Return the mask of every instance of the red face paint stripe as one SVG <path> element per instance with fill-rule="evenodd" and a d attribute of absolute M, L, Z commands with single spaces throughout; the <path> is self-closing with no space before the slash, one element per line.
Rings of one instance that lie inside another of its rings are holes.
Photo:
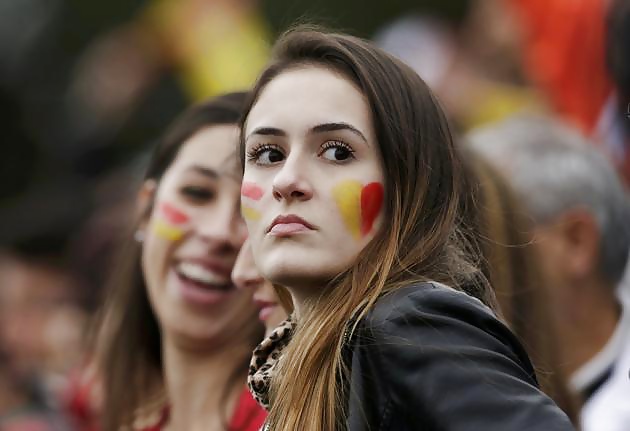
<path fill-rule="evenodd" d="M 261 199 L 264 193 L 262 188 L 261 188 L 254 183 L 248 182 L 243 182 L 241 189 L 241 195 L 257 201 Z"/>
<path fill-rule="evenodd" d="M 162 213 L 163 213 L 166 220 L 171 223 L 175 225 L 184 223 L 188 221 L 189 217 L 181 211 L 176 208 L 168 203 L 163 203 L 161 206 Z"/>
<path fill-rule="evenodd" d="M 364 236 L 372 230 L 373 224 L 380 212 L 382 206 L 384 193 L 383 187 L 380 183 L 372 182 L 363 187 L 361 194 L 361 232 Z"/>

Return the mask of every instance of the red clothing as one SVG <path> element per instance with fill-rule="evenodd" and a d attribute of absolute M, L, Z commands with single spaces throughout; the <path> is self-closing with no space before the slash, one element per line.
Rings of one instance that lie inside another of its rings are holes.
<path fill-rule="evenodd" d="M 265 421 L 267 413 L 252 397 L 246 388 L 241 395 L 229 425 L 229 431 L 259 431 Z M 141 431 L 161 431 L 163 427 L 167 424 L 169 417 L 169 409 L 165 408 L 161 417 L 157 424 Z"/>
<path fill-rule="evenodd" d="M 246 388 L 241 395 L 236 409 L 233 415 L 229 428 L 230 431 L 259 431 L 266 419 L 267 413 L 253 398 L 248 389 Z"/>
<path fill-rule="evenodd" d="M 588 134 L 592 133 L 607 100 L 612 92 L 612 83 L 606 68 L 605 51 L 605 16 L 608 2 L 604 0 L 509 0 L 509 4 L 514 7 L 525 34 L 525 66 L 528 73 L 549 98 L 558 111 Z"/>

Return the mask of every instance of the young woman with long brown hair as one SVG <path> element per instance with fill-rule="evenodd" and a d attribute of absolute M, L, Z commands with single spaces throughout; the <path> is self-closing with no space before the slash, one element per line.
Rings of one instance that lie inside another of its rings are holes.
<path fill-rule="evenodd" d="M 289 289 L 296 311 L 255 350 L 250 369 L 250 386 L 258 400 L 270 409 L 266 427 L 272 431 L 393 430 L 572 430 L 569 420 L 537 387 L 534 370 L 518 341 L 493 313 L 493 295 L 466 253 L 458 223 L 461 183 L 460 165 L 444 114 L 424 82 L 407 66 L 364 41 L 348 36 L 303 29 L 290 32 L 276 44 L 274 59 L 256 83 L 242 123 L 241 140 L 244 174 L 241 199 L 256 264 L 265 278 Z"/>
<path fill-rule="evenodd" d="M 264 335 L 249 291 L 236 289 L 230 279 L 230 273 L 247 232 L 240 214 L 240 175 L 237 156 L 238 134 L 237 122 L 244 106 L 245 93 L 233 93 L 192 108 L 181 116 L 169 129 L 153 155 L 138 198 L 141 215 L 134 227 L 136 240 L 131 239 L 121 259 L 103 315 L 99 353 L 104 395 L 103 415 L 105 431 L 122 429 L 149 430 L 209 430 L 252 431 L 259 429 L 265 415 L 245 389 L 247 366 L 253 348 Z"/>

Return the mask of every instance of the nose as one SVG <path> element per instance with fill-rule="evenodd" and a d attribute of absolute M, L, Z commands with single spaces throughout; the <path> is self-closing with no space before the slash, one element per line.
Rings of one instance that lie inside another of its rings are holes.
<path fill-rule="evenodd" d="M 299 157 L 292 157 L 293 152 L 285 161 L 281 168 L 274 177 L 272 185 L 272 192 L 275 199 L 279 201 L 284 200 L 296 200 L 303 201 L 311 199 L 313 195 L 313 189 L 308 179 L 308 174 L 306 170 L 307 165 L 301 162 Z"/>
<path fill-rule="evenodd" d="M 215 207 L 210 211 L 206 211 L 202 219 L 197 227 L 197 234 L 205 241 L 211 243 L 218 248 L 228 249 L 232 251 L 237 251 L 241 246 L 246 236 L 246 228 L 243 220 L 240 214 L 240 206 L 236 200 L 226 198 L 218 201 Z"/>
<path fill-rule="evenodd" d="M 251 289 L 259 287 L 264 281 L 255 264 L 249 240 L 247 240 L 241 249 L 232 272 L 232 280 L 238 289 Z"/>

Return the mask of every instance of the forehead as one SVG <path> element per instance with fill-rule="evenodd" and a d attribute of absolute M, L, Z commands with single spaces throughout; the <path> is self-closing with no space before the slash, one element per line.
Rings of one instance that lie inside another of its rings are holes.
<path fill-rule="evenodd" d="M 212 169 L 218 172 L 233 175 L 238 168 L 237 163 L 238 129 L 236 125 L 218 125 L 204 128 L 194 134 L 187 140 L 183 144 L 170 170 L 177 171 L 187 168 L 194 165 Z"/>
<path fill-rule="evenodd" d="M 246 127 L 246 134 L 257 127 L 280 126 L 285 129 L 311 127 L 316 124 L 331 122 L 345 122 L 361 128 L 369 132 L 371 121 L 368 103 L 365 97 L 353 83 L 335 71 L 319 66 L 305 66 L 283 72 L 266 85 L 248 116 Z"/>

